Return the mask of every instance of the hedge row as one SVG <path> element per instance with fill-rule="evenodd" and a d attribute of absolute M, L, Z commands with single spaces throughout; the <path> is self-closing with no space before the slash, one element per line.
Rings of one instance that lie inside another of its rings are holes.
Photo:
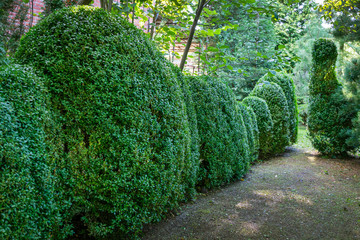
<path fill-rule="evenodd" d="M 0 135 L 0 156 L 2 160 L 1 184 L 9 186 L 3 208 L 0 230 L 1 238 L 47 239 L 91 238 L 102 239 L 138 237 L 144 225 L 161 219 L 181 202 L 194 198 L 197 189 L 218 187 L 243 176 L 257 156 L 268 156 L 281 151 L 289 142 L 288 115 L 279 111 L 286 111 L 287 101 L 281 88 L 276 83 L 264 82 L 258 84 L 250 97 L 238 103 L 229 87 L 221 80 L 205 76 L 199 77 L 185 77 L 180 70 L 164 58 L 145 34 L 121 18 L 111 15 L 100 8 L 81 7 L 63 9 L 52 14 L 30 30 L 23 39 L 15 56 L 18 63 L 31 65 L 37 72 L 39 79 L 26 67 L 6 67 L 2 72 L 0 86 L 1 114 L 7 117 L 1 118 Z M 18 199 L 19 205 L 11 209 L 10 201 Z M 12 184 L 25 191 L 13 192 Z M 278 102 L 273 101 L 271 97 L 276 97 Z"/>
<path fill-rule="evenodd" d="M 0 160 L 0 215 L 0 239 L 48 239 L 52 236 L 50 229 L 54 229 L 57 216 L 57 210 L 53 200 L 57 197 L 54 193 L 54 182 L 51 173 L 51 163 L 46 153 L 45 136 L 44 127 L 49 117 L 46 110 L 44 90 L 41 83 L 30 68 L 17 65 L 0 67 Z"/>
<path fill-rule="evenodd" d="M 292 79 L 288 74 L 280 72 L 275 75 L 266 75 L 259 79 L 251 94 L 243 100 L 244 104 L 252 108 L 257 118 L 259 133 L 259 143 L 260 145 L 259 154 L 261 158 L 266 158 L 274 154 L 282 153 L 285 149 L 286 146 L 296 142 L 298 125 L 298 112 L 296 100 L 294 84 Z"/>

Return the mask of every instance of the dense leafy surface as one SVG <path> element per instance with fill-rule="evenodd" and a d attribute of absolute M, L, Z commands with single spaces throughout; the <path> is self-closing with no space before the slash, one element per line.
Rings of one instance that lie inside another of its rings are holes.
<path fill-rule="evenodd" d="M 297 139 L 298 123 L 298 113 L 297 102 L 295 92 L 295 87 L 293 81 L 289 75 L 281 72 L 273 76 L 266 75 L 262 77 L 259 81 L 259 82 L 264 81 L 274 82 L 280 86 L 284 93 L 286 98 L 289 112 L 289 125 L 290 141 L 291 143 L 295 143 Z"/>
<path fill-rule="evenodd" d="M 250 96 L 245 98 L 242 102 L 253 110 L 256 117 L 257 125 L 259 133 L 259 158 L 267 158 L 271 153 L 272 137 L 273 123 L 270 111 L 266 102 L 266 101 L 258 97 Z"/>
<path fill-rule="evenodd" d="M 53 180 L 50 175 L 50 165 L 46 153 L 45 136 L 43 128 L 45 122 L 47 118 L 43 88 L 40 83 L 38 78 L 33 74 L 31 68 L 17 65 L 9 65 L 0 68 L 0 187 L 1 191 L 0 198 L 0 239 L 46 239 L 50 238 L 52 228 L 55 223 L 55 218 L 56 206 L 54 205 L 53 184 Z"/>
<path fill-rule="evenodd" d="M 188 81 L 189 83 L 197 115 L 198 128 L 200 139 L 200 158 L 199 185 L 203 185 L 207 187 L 219 186 L 229 182 L 233 179 L 241 177 L 247 171 L 250 161 L 249 150 L 244 122 L 242 117 L 237 108 L 235 98 L 232 92 L 228 86 L 220 80 L 207 77 L 189 77 Z"/>
<path fill-rule="evenodd" d="M 53 137 L 54 155 L 57 165 L 57 175 L 62 184 L 58 185 L 58 191 L 62 193 L 62 212 L 66 217 L 65 224 L 73 224 L 79 236 L 85 237 L 89 234 L 101 238 L 122 234 L 138 234 L 144 224 L 161 219 L 169 209 L 176 207 L 178 203 L 186 198 L 186 193 L 193 193 L 194 179 L 197 164 L 192 156 L 190 147 L 191 139 L 183 92 L 166 61 L 142 32 L 122 18 L 113 16 L 101 9 L 88 7 L 66 8 L 52 14 L 32 29 L 22 40 L 16 56 L 19 62 L 32 64 L 43 77 L 49 92 L 50 106 L 53 116 L 56 121 L 56 133 Z"/>
<path fill-rule="evenodd" d="M 348 142 L 349 144 L 358 149 L 359 149 L 360 145 L 360 59 L 352 59 L 352 60 L 346 67 L 345 72 L 346 90 L 347 94 L 350 99 L 355 105 L 354 107 L 356 108 L 357 114 L 356 118 L 353 119 L 354 127 L 352 130 L 351 136 Z"/>
<path fill-rule="evenodd" d="M 335 66 L 337 55 L 336 47 L 333 41 L 324 39 L 319 39 L 314 44 L 312 53 L 313 61 L 313 65 L 310 86 L 310 94 L 308 126 L 310 138 L 314 147 L 323 154 L 332 155 L 344 154 L 348 151 L 354 150 L 354 146 L 348 144 L 348 140 L 351 136 L 352 123 L 351 121 L 356 115 L 355 109 L 345 98 L 342 92 L 342 88 L 337 80 L 335 72 Z"/>
<path fill-rule="evenodd" d="M 259 81 L 249 96 L 255 96 L 264 99 L 266 102 L 270 111 L 273 122 L 273 133 L 271 143 L 272 141 L 272 153 L 280 153 L 284 151 L 289 142 L 289 114 L 287 102 L 286 98 L 283 91 L 279 85 L 275 83 L 266 81 Z"/>
<path fill-rule="evenodd" d="M 256 117 L 252 109 L 241 103 L 239 103 L 238 106 L 240 112 L 243 118 L 244 124 L 246 129 L 248 145 L 249 145 L 249 152 L 251 160 L 252 161 L 258 160 L 259 142 L 258 144 L 259 138 L 258 128 L 257 126 Z"/>

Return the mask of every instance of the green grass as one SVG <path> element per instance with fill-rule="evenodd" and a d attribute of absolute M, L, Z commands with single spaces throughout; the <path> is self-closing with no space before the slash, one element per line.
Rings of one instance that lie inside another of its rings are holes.
<path fill-rule="evenodd" d="M 295 142 L 294 147 L 306 149 L 313 150 L 315 150 L 312 145 L 310 140 L 308 139 L 307 134 L 306 126 L 302 125 L 299 125 L 298 130 L 298 139 L 296 143 Z"/>

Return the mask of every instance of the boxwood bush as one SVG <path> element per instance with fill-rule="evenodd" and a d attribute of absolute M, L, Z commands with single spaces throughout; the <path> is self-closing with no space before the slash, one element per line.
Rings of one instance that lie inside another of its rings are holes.
<path fill-rule="evenodd" d="M 1 191 L 0 198 L 0 239 L 50 239 L 53 235 L 52 231 L 56 226 L 57 211 L 54 202 L 54 196 L 53 180 L 51 174 L 52 166 L 46 153 L 45 135 L 43 127 L 48 118 L 46 108 L 43 88 L 31 68 L 17 65 L 0 66 L 0 178 L 0 187 Z"/>
<path fill-rule="evenodd" d="M 273 133 L 271 143 L 272 141 L 272 153 L 276 154 L 284 151 L 289 142 L 289 114 L 287 102 L 286 98 L 283 91 L 279 85 L 275 83 L 266 81 L 260 81 L 253 90 L 250 94 L 250 96 L 256 96 L 261 98 L 265 100 L 269 108 L 273 122 Z"/>
<path fill-rule="evenodd" d="M 348 141 L 351 137 L 352 123 L 352 119 L 356 117 L 356 110 L 351 103 L 347 101 L 342 92 L 342 87 L 336 78 L 335 67 L 337 52 L 336 46 L 333 41 L 325 39 L 318 39 L 314 44 L 312 52 L 313 62 L 312 70 L 309 88 L 310 92 L 309 106 L 308 127 L 310 138 L 314 147 L 320 152 L 327 155 L 343 155 L 355 148 L 354 144 L 349 144 Z"/>
<path fill-rule="evenodd" d="M 246 130 L 247 139 L 249 147 L 250 153 L 249 152 L 250 156 L 252 162 L 256 160 L 257 160 L 258 156 L 259 146 L 258 142 L 259 140 L 259 136 L 257 124 L 255 115 L 252 109 L 248 107 L 244 104 L 242 103 L 238 103 L 238 107 L 241 115 L 242 115 L 244 123 Z"/>
<path fill-rule="evenodd" d="M 296 96 L 295 91 L 295 86 L 293 81 L 291 77 L 287 74 L 283 72 L 278 72 L 280 73 L 276 73 L 276 75 L 270 76 L 267 74 L 262 77 L 259 81 L 266 81 L 273 82 L 279 85 L 283 91 L 285 95 L 287 101 L 289 113 L 289 127 L 290 139 L 290 143 L 295 143 L 297 139 L 298 125 L 298 109 Z"/>
<path fill-rule="evenodd" d="M 258 97 L 253 96 L 249 96 L 243 99 L 242 103 L 251 108 L 256 116 L 256 120 L 258 128 L 259 134 L 259 158 L 266 158 L 270 156 L 272 152 L 272 139 L 273 123 L 270 111 L 266 102 L 266 101 Z"/>
<path fill-rule="evenodd" d="M 254 145 L 255 153 L 254 160 L 257 160 L 259 156 L 259 150 L 260 146 L 259 141 L 259 130 L 257 121 L 255 112 L 254 111 L 251 107 L 249 107 L 244 104 L 242 104 L 246 106 L 247 110 L 248 111 L 250 115 L 253 128 L 254 141 Z"/>
<path fill-rule="evenodd" d="M 176 66 L 170 62 L 167 62 L 168 66 L 171 68 L 171 72 L 177 80 L 180 85 L 184 95 L 184 100 L 185 100 L 187 116 L 188 120 L 191 139 L 191 156 L 189 156 L 192 163 L 185 166 L 192 168 L 184 171 L 187 175 L 183 177 L 188 181 L 188 186 L 187 190 L 189 191 L 186 196 L 189 199 L 193 198 L 196 193 L 195 186 L 197 182 L 200 160 L 199 144 L 200 140 L 197 125 L 197 119 L 196 112 L 191 92 L 189 88 L 188 78 L 184 76 L 179 67 Z"/>
<path fill-rule="evenodd" d="M 192 94 L 197 116 L 198 129 L 200 138 L 200 164 L 198 185 L 208 188 L 219 186 L 228 183 L 233 179 L 241 177 L 247 171 L 250 161 L 249 152 L 250 152 L 247 141 L 246 131 L 242 117 L 237 108 L 234 95 L 229 87 L 219 79 L 215 79 L 205 76 L 201 77 L 189 77 L 188 80 Z"/>
<path fill-rule="evenodd" d="M 179 202 L 185 200 L 187 193 L 193 193 L 194 181 L 192 177 L 197 164 L 191 156 L 190 149 L 191 138 L 184 95 L 178 82 L 162 55 L 144 33 L 120 17 L 113 15 L 99 8 L 82 6 L 63 9 L 52 14 L 31 29 L 21 42 L 15 57 L 18 62 L 31 64 L 44 79 L 45 85 L 48 89 L 50 106 L 57 128 L 50 133 L 55 150 L 54 155 L 57 166 L 56 177 L 62 180 L 62 185 L 58 185 L 58 191 L 62 193 L 63 213 L 67 218 L 67 223 L 73 226 L 77 238 L 87 238 L 91 236 L 102 238 L 138 236 L 144 224 L 160 220 L 170 210 L 177 206 Z"/>

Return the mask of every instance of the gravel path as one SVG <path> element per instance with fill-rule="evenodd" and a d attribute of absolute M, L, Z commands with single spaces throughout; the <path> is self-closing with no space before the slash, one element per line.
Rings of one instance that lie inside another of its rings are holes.
<path fill-rule="evenodd" d="M 176 240 L 195 239 L 291 239 L 345 239 L 360 239 L 360 159 L 325 159 L 313 152 L 291 148 L 283 155 L 253 166 L 245 179 L 198 197 L 197 201 L 182 206 L 177 216 L 170 216 L 160 223 L 147 226 L 144 231 L 143 239 L 172 239 Z"/>

